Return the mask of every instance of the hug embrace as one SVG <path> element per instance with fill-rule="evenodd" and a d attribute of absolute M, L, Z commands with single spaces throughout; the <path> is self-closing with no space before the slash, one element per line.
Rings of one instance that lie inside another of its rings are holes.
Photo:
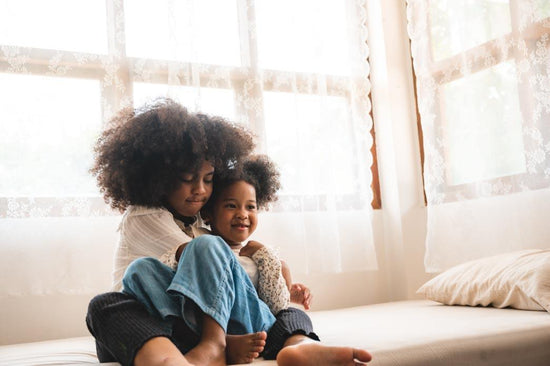
<path fill-rule="evenodd" d="M 98 295 L 90 302 L 86 322 L 96 341 L 98 357 L 101 362 L 119 362 L 123 365 L 177 365 L 216 366 L 251 363 L 257 358 L 275 359 L 280 366 L 364 365 L 372 359 L 370 353 L 359 348 L 324 346 L 314 331 L 311 321 L 305 312 L 289 305 L 294 302 L 309 310 L 312 295 L 306 285 L 293 283 L 288 266 L 266 245 L 249 239 L 258 224 L 258 212 L 276 200 L 280 186 L 278 169 L 267 156 L 252 154 L 256 144 L 250 132 L 219 117 L 190 112 L 171 99 L 161 99 L 138 110 L 125 109 L 117 114 L 97 141 L 93 171 L 107 203 L 124 213 L 119 229 L 120 235 L 116 253 L 113 292 Z"/>

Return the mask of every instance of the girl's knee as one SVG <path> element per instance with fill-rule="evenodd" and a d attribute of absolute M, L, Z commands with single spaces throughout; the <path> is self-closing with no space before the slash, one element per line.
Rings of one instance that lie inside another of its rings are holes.
<path fill-rule="evenodd" d="M 209 235 L 203 235 L 191 241 L 185 249 L 180 260 L 180 268 L 200 268 L 204 267 L 217 268 L 224 268 L 231 267 L 236 260 L 235 256 L 232 252 L 231 248 L 226 244 L 224 240 L 217 236 Z"/>
<path fill-rule="evenodd" d="M 163 264 L 158 260 L 154 258 L 148 257 L 142 257 L 144 258 L 139 258 L 130 263 L 125 272 L 122 282 L 125 293 L 126 292 L 140 284 L 144 281 L 157 273 L 162 268 Z"/>
<path fill-rule="evenodd" d="M 88 310 L 86 316 L 86 323 L 91 333 L 95 335 L 94 332 L 96 322 L 100 321 L 110 314 L 112 308 L 121 304 L 128 300 L 129 296 L 125 294 L 118 292 L 110 292 L 97 295 L 91 299 L 88 306 Z"/>
<path fill-rule="evenodd" d="M 105 293 L 97 295 L 91 299 L 88 306 L 87 317 L 95 317 L 105 311 L 105 309 L 109 307 L 112 303 L 119 301 L 118 297 L 124 296 L 123 294 L 115 292 L 108 292 L 110 293 Z"/>
<path fill-rule="evenodd" d="M 233 255 L 231 250 L 229 246 L 221 237 L 212 235 L 203 235 L 196 238 L 191 242 L 193 250 L 196 255 L 203 255 L 209 258 L 215 256 L 220 256 L 224 257 L 230 254 Z"/>
<path fill-rule="evenodd" d="M 124 278 L 129 277 L 138 276 L 142 274 L 149 273 L 156 271 L 159 265 L 162 265 L 162 262 L 154 258 L 148 257 L 142 257 L 144 258 L 139 258 L 130 263 L 125 272 Z"/>

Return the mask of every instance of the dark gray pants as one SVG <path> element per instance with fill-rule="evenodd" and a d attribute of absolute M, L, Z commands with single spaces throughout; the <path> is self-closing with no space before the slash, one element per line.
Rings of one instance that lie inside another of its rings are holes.
<path fill-rule="evenodd" d="M 96 340 L 97 354 L 100 362 L 119 362 L 124 366 L 132 364 L 138 350 L 151 338 L 162 336 L 170 339 L 184 355 L 198 344 L 200 337 L 188 328 L 183 319 L 175 319 L 171 327 L 167 327 L 155 317 L 149 314 L 144 306 L 130 295 L 117 292 L 109 292 L 95 297 L 90 301 L 86 321 L 89 330 Z M 303 334 L 314 340 L 319 340 L 313 329 L 309 316 L 301 310 L 294 308 L 289 308 L 278 313 L 274 324 L 268 332 L 265 348 L 261 356 L 267 359 L 275 359 L 278 353 L 282 349 L 284 342 L 293 334 Z"/>

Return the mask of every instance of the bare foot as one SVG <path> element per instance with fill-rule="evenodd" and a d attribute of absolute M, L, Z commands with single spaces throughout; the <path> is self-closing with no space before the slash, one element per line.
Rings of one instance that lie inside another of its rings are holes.
<path fill-rule="evenodd" d="M 240 364 L 251 363 L 254 359 L 259 357 L 259 355 L 263 350 L 266 343 L 267 333 L 263 331 L 262 332 L 252 333 L 244 335 L 227 335 L 226 340 L 227 344 L 226 349 L 226 359 L 228 364 Z"/>
<path fill-rule="evenodd" d="M 181 359 L 179 358 L 167 357 L 158 365 L 161 366 L 194 366 L 194 364 L 189 363 L 186 358 Z"/>
<path fill-rule="evenodd" d="M 134 362 L 134 366 L 195 366 L 187 360 L 184 356 L 168 338 L 162 337 L 154 337 L 144 344 L 137 353 Z"/>
<path fill-rule="evenodd" d="M 207 340 L 202 340 L 196 347 L 192 349 L 187 353 L 185 355 L 186 360 L 193 365 L 208 366 L 227 366 L 225 356 L 225 349 L 223 345 L 218 343 Z"/>
<path fill-rule="evenodd" d="M 305 342 L 285 347 L 279 352 L 277 358 L 277 366 L 363 366 L 372 359 L 371 354 L 365 350 L 348 347 L 333 347 L 325 346 L 318 342 Z"/>

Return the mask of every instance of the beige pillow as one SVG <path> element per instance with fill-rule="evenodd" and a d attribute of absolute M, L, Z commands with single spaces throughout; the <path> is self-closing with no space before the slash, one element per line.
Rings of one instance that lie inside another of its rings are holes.
<path fill-rule="evenodd" d="M 433 278 L 418 289 L 417 293 L 423 295 L 428 299 L 450 305 L 491 306 L 500 308 L 507 307 L 529 310 L 543 310 L 550 311 L 550 250 L 523 250 L 490 257 L 483 258 L 455 266 Z"/>

